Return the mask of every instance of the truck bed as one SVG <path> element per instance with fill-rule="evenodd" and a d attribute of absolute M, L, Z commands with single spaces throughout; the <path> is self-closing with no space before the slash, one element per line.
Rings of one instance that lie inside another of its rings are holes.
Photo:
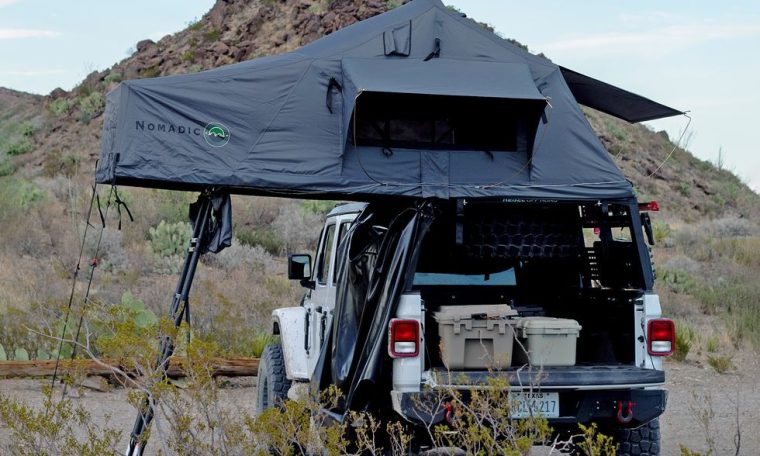
<path fill-rule="evenodd" d="M 665 376 L 664 371 L 643 368 L 630 365 L 578 365 L 566 367 L 548 367 L 541 369 L 522 367 L 517 367 L 496 371 L 451 371 L 441 368 L 430 369 L 430 387 L 451 387 L 459 389 L 466 389 L 474 385 L 488 385 L 488 379 L 494 377 L 507 379 L 512 389 L 521 390 L 537 389 L 550 390 L 589 390 L 614 389 L 658 386 L 665 383 Z"/>

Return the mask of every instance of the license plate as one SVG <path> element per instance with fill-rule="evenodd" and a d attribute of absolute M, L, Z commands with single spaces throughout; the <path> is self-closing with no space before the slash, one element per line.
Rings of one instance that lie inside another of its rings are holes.
<path fill-rule="evenodd" d="M 555 418 L 559 417 L 559 393 L 553 392 L 513 392 L 510 394 L 511 406 L 511 414 L 512 418 L 527 418 L 531 416 L 547 418 Z"/>

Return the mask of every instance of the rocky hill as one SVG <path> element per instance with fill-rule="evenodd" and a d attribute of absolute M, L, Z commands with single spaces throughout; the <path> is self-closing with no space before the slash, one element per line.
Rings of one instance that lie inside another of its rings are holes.
<path fill-rule="evenodd" d="M 57 89 L 45 98 L 20 94 L 5 90 L 0 93 L 0 133 L 11 131 L 0 144 L 3 175 L 14 172 L 23 177 L 68 175 L 90 176 L 98 155 L 104 95 L 122 80 L 193 72 L 270 54 L 289 51 L 345 26 L 399 5 L 403 1 L 291 0 L 218 0 L 211 10 L 199 20 L 178 33 L 166 36 L 157 42 L 146 40 L 137 43 L 133 54 L 107 70 L 90 74 L 80 85 L 70 92 Z M 691 221 L 705 217 L 712 218 L 728 215 L 756 218 L 760 211 L 760 198 L 735 176 L 693 156 L 683 149 L 677 149 L 662 167 L 663 162 L 674 147 L 665 132 L 654 132 L 642 126 L 629 124 L 588 109 L 588 117 L 601 139 L 626 175 L 634 184 L 641 197 L 658 199 L 670 217 Z"/>

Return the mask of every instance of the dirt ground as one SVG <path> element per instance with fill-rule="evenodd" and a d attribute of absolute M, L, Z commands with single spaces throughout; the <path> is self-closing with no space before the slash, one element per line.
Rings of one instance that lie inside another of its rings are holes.
<path fill-rule="evenodd" d="M 734 356 L 735 371 L 720 375 L 708 366 L 693 362 L 682 363 L 668 362 L 666 366 L 669 395 L 667 411 L 661 419 L 663 455 L 680 455 L 680 444 L 702 452 L 708 450 L 708 438 L 714 439 L 715 455 L 736 455 L 735 441 L 737 425 L 740 432 L 740 455 L 760 455 L 760 361 L 754 353 L 741 353 Z M 101 392 L 83 389 L 76 400 L 90 410 L 96 422 L 124 430 L 122 437 L 124 449 L 135 417 L 135 410 L 126 402 L 127 391 L 123 389 Z M 255 398 L 255 381 L 251 378 L 234 380 L 233 387 L 222 389 L 221 405 L 230 410 L 251 411 Z M 0 393 L 20 399 L 30 404 L 42 405 L 41 387 L 50 380 L 0 380 Z M 706 427 L 698 417 L 711 409 L 712 414 Z M 8 438 L 8 430 L 0 428 L 0 443 Z M 149 446 L 145 454 L 155 454 L 156 446 Z"/>

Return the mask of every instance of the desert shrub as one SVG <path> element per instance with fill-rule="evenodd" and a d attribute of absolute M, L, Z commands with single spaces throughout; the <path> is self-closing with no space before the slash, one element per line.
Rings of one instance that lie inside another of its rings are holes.
<path fill-rule="evenodd" d="M 579 428 L 581 432 L 581 436 L 576 446 L 580 453 L 587 456 L 613 456 L 617 454 L 618 445 L 614 442 L 613 438 L 605 435 L 598 431 L 596 423 L 592 423 L 589 427 L 579 423 Z"/>
<path fill-rule="evenodd" d="M 86 241 L 85 250 L 87 258 L 96 258 L 100 262 L 99 266 L 107 270 L 124 270 L 130 266 L 129 256 L 123 244 L 123 232 L 117 229 L 106 226 L 102 231 L 102 238 L 100 234 L 100 229 L 89 231 Z M 98 241 L 101 242 L 98 249 Z"/>
<path fill-rule="evenodd" d="M 221 35 L 221 31 L 219 29 L 213 28 L 212 29 L 208 31 L 205 35 L 206 40 L 210 42 L 214 42 L 218 41 Z"/>
<path fill-rule="evenodd" d="M 25 138 L 8 146 L 5 152 L 8 156 L 16 156 L 25 154 L 30 152 L 34 149 L 34 145 L 29 139 Z"/>
<path fill-rule="evenodd" d="M 48 110 L 57 117 L 61 117 L 69 113 L 77 103 L 67 98 L 59 98 L 52 101 L 48 104 Z"/>
<path fill-rule="evenodd" d="M 160 76 L 161 72 L 161 70 L 159 66 L 155 65 L 141 70 L 140 75 L 141 78 L 151 78 L 155 77 Z"/>
<path fill-rule="evenodd" d="M 621 141 L 626 141 L 628 138 L 628 133 L 616 123 L 614 121 L 610 121 L 605 123 L 608 131 L 616 140 Z"/>
<path fill-rule="evenodd" d="M 25 214 L 29 211 L 45 201 L 46 197 L 46 192 L 36 184 L 28 180 L 24 180 L 12 178 L 0 179 L 0 215 L 4 221 L 9 221 L 13 216 Z"/>
<path fill-rule="evenodd" d="M 205 254 L 202 261 L 209 266 L 220 268 L 226 271 L 230 271 L 242 266 L 264 272 L 270 272 L 274 270 L 274 260 L 272 256 L 259 245 L 252 247 L 249 245 L 243 244 L 235 240 L 231 246 L 216 254 Z"/>
<path fill-rule="evenodd" d="M 278 338 L 267 331 L 262 331 L 255 335 L 252 342 L 251 351 L 253 357 L 260 357 L 264 350 L 267 345 L 277 342 Z"/>
<path fill-rule="evenodd" d="M 22 136 L 26 138 L 30 138 L 34 136 L 36 129 L 35 125 L 29 122 L 26 122 L 21 125 L 21 132 Z"/>
<path fill-rule="evenodd" d="M 123 78 L 121 73 L 117 71 L 112 71 L 104 78 L 104 82 L 108 84 L 121 82 Z"/>
<path fill-rule="evenodd" d="M 760 237 L 747 237 L 743 238 L 718 239 L 709 244 L 710 253 L 705 255 L 708 259 L 717 258 L 734 262 L 744 267 L 755 269 L 760 269 Z"/>
<path fill-rule="evenodd" d="M 186 23 L 186 27 L 191 31 L 198 31 L 202 29 L 203 27 L 203 22 L 201 21 L 196 17 Z"/>
<path fill-rule="evenodd" d="M 15 171 L 15 167 L 11 161 L 5 158 L 0 159 L 0 177 L 11 176 Z"/>
<path fill-rule="evenodd" d="M 686 197 L 690 197 L 692 189 L 690 184 L 685 182 L 679 182 L 676 186 L 676 188 L 681 195 Z"/>
<path fill-rule="evenodd" d="M 0 444 L 0 449 L 4 454 L 25 455 L 62 454 L 93 456 L 113 453 L 121 437 L 121 432 L 109 427 L 104 423 L 95 421 L 83 404 L 76 405 L 71 399 L 55 400 L 48 390 L 41 408 L 33 407 L 19 400 L 0 393 L 0 423 L 11 435 Z"/>
<path fill-rule="evenodd" d="M 68 177 L 71 177 L 77 174 L 79 169 L 80 158 L 74 154 L 68 154 L 64 155 L 60 150 L 55 150 L 46 154 L 43 159 L 43 173 L 49 177 L 55 177 L 61 175 Z"/>
<path fill-rule="evenodd" d="M 662 267 L 669 270 L 680 270 L 692 275 L 697 275 L 701 270 L 700 263 L 685 255 L 674 255 L 662 264 Z"/>
<path fill-rule="evenodd" d="M 329 200 L 305 200 L 300 203 L 302 208 L 316 214 L 322 215 L 326 215 L 331 210 L 336 207 L 337 202 Z"/>
<path fill-rule="evenodd" d="M 180 58 L 182 62 L 186 62 L 193 63 L 195 59 L 195 55 L 193 50 L 189 50 L 182 53 L 182 54 Z"/>
<path fill-rule="evenodd" d="M 707 339 L 706 344 L 706 349 L 709 353 L 713 353 L 717 352 L 719 342 L 717 338 L 715 336 L 711 336 Z"/>
<path fill-rule="evenodd" d="M 241 228 L 236 230 L 236 235 L 238 239 L 242 244 L 253 247 L 258 247 L 262 248 L 267 252 L 273 255 L 280 255 L 283 251 L 284 247 L 284 243 L 275 230 L 264 228 L 256 228 L 252 229 L 246 228 Z"/>
<path fill-rule="evenodd" d="M 93 92 L 86 96 L 81 98 L 79 102 L 80 108 L 80 113 L 79 120 L 83 123 L 87 124 L 95 117 L 100 114 L 105 106 L 105 99 L 100 92 Z"/>
<path fill-rule="evenodd" d="M 725 373 L 733 368 L 732 358 L 730 356 L 712 355 L 707 355 L 707 362 L 717 373 L 721 374 Z"/>
<path fill-rule="evenodd" d="M 663 267 L 658 269 L 658 280 L 672 291 L 676 293 L 690 293 L 696 288 L 696 282 L 693 276 L 687 271 L 680 269 Z"/>
<path fill-rule="evenodd" d="M 696 334 L 693 328 L 688 324 L 682 321 L 676 321 L 676 331 L 675 350 L 672 356 L 676 361 L 684 361 L 691 349 L 696 339 Z"/>
<path fill-rule="evenodd" d="M 653 234 L 656 243 L 660 244 L 661 243 L 672 236 L 673 232 L 669 224 L 663 221 L 659 220 L 654 220 L 652 223 Z"/>
<path fill-rule="evenodd" d="M 694 295 L 701 304 L 704 310 L 709 313 L 715 313 L 722 311 L 728 327 L 729 334 L 734 345 L 738 348 L 744 341 L 748 341 L 756 348 L 760 347 L 760 313 L 758 309 L 760 301 L 760 284 L 754 281 L 739 277 L 735 277 L 729 280 L 719 280 L 714 283 L 704 284 L 697 288 Z"/>
<path fill-rule="evenodd" d="M 59 334 L 63 326 L 59 327 L 58 321 L 48 312 L 52 306 L 58 311 L 58 307 L 50 303 L 27 305 L 26 309 L 13 306 L 6 307 L 0 315 L 0 344 L 4 349 L 7 359 L 23 360 L 34 359 L 41 353 L 54 353 L 58 347 L 53 337 Z"/>
<path fill-rule="evenodd" d="M 286 205 L 282 207 L 278 216 L 273 223 L 273 227 L 283 241 L 285 250 L 291 252 L 300 248 L 315 249 L 316 245 L 323 223 L 323 217 L 310 211 L 305 210 L 297 205 Z"/>

